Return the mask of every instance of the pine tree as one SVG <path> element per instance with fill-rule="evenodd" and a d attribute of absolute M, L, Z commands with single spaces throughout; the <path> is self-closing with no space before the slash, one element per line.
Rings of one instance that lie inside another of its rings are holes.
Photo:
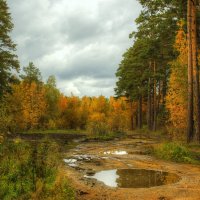
<path fill-rule="evenodd" d="M 30 83 L 34 82 L 38 84 L 42 83 L 42 78 L 41 73 L 39 69 L 39 68 L 36 67 L 33 62 L 29 62 L 28 66 L 23 68 L 24 74 L 20 75 L 20 76 L 23 80 L 25 82 L 29 84 L 32 84 Z"/>
<path fill-rule="evenodd" d="M 13 24 L 11 21 L 11 16 L 9 12 L 9 9 L 5 0 L 0 0 L 0 97 L 2 97 L 5 92 L 10 91 L 10 83 L 14 81 L 15 80 L 15 76 L 13 76 L 13 70 L 19 70 L 19 63 L 16 54 L 14 53 L 16 49 L 16 45 L 13 42 L 9 34 L 13 29 Z"/>

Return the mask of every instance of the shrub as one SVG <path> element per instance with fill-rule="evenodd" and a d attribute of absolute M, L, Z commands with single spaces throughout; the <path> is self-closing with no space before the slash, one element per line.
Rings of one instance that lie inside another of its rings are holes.
<path fill-rule="evenodd" d="M 91 135 L 103 136 L 109 134 L 109 128 L 107 122 L 106 124 L 106 119 L 105 114 L 101 113 L 93 113 L 90 117 L 89 122 L 87 128 L 87 129 Z"/>
<path fill-rule="evenodd" d="M 73 190 L 69 186 L 66 181 L 66 177 L 60 178 L 59 177 L 60 156 L 59 150 L 57 144 L 48 140 L 49 139 L 43 139 L 45 140 L 35 142 L 30 144 L 21 140 L 9 141 L 4 140 L 0 146 L 0 199 L 10 200 L 13 199 L 35 199 L 39 200 L 46 199 L 56 199 L 60 200 L 65 199 L 69 200 L 73 199 L 74 195 Z M 66 198 L 67 194 L 70 198 Z M 56 197 L 54 197 L 56 193 Z"/>
<path fill-rule="evenodd" d="M 193 158 L 191 153 L 188 148 L 180 144 L 176 143 L 165 143 L 158 146 L 154 147 L 154 154 L 158 157 L 163 159 L 170 160 L 178 162 L 193 163 L 196 161 Z"/>
<path fill-rule="evenodd" d="M 9 131 L 9 127 L 11 126 L 12 117 L 9 113 L 9 106 L 4 102 L 0 102 L 0 133 L 7 133 L 5 132 Z"/>
<path fill-rule="evenodd" d="M 109 134 L 109 129 L 106 123 L 102 122 L 90 122 L 88 126 L 88 130 L 91 135 L 95 135 L 102 136 Z"/>
<path fill-rule="evenodd" d="M 54 120 L 50 119 L 48 122 L 47 127 L 49 129 L 53 129 L 53 130 L 57 128 L 56 122 Z"/>

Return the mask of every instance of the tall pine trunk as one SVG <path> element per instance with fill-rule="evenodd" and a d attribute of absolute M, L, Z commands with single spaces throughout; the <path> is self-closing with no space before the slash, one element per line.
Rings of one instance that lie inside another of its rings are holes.
<path fill-rule="evenodd" d="M 138 100 L 138 128 L 141 129 L 142 127 L 142 96 L 140 96 Z"/>
<path fill-rule="evenodd" d="M 131 112 L 130 110 L 131 114 L 130 112 L 131 121 L 130 119 L 131 123 L 131 130 L 134 130 L 135 128 L 134 123 L 135 125 L 134 120 L 135 119 L 134 116 L 133 107 L 133 103 L 131 99 L 130 101 L 130 106 L 131 110 L 130 108 Z"/>
<path fill-rule="evenodd" d="M 157 98 L 156 83 L 157 85 L 156 79 L 156 75 L 155 77 L 156 73 L 156 64 L 155 59 L 153 64 L 154 70 L 154 85 L 153 100 L 153 110 L 154 108 L 153 115 L 153 131 L 156 131 L 157 127 Z"/>
<path fill-rule="evenodd" d="M 191 30 L 192 26 L 192 11 L 191 13 L 192 4 L 191 0 L 188 0 L 187 17 L 187 29 L 188 35 L 187 33 L 188 47 L 188 114 L 187 135 L 187 142 L 189 142 L 193 139 L 194 133 L 194 120 L 193 115 L 194 117 L 193 98 L 193 74 L 192 57 L 192 34 Z"/>
<path fill-rule="evenodd" d="M 196 18 L 197 0 L 193 0 L 192 7 L 192 56 L 193 56 L 192 60 L 194 73 L 195 85 L 194 91 L 195 95 L 195 101 L 196 119 L 196 132 L 199 143 L 200 141 L 200 104 L 199 87 L 199 70 L 198 61 L 198 57 L 197 52 L 198 54 L 197 39 L 197 20 Z"/>
<path fill-rule="evenodd" d="M 152 86 L 151 82 L 151 78 L 149 75 L 148 86 L 148 98 L 147 102 L 148 100 L 147 105 L 147 121 L 148 129 L 151 130 L 152 130 L 152 116 L 151 118 L 152 112 L 152 102 L 151 98 L 152 100 L 151 89 L 151 84 Z M 149 70 L 151 73 L 151 62 L 149 62 Z"/>
<path fill-rule="evenodd" d="M 159 80 L 158 83 L 158 96 L 157 107 L 157 111 L 159 114 L 160 110 L 161 98 L 161 80 Z"/>

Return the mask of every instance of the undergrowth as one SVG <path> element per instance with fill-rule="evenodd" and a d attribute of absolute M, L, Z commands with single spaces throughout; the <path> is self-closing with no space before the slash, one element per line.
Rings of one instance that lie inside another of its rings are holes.
<path fill-rule="evenodd" d="M 19 200 L 24 200 L 28 199 L 37 200 L 49 199 L 54 200 L 75 200 L 74 190 L 68 185 L 67 178 L 60 174 L 61 167 L 60 162 L 61 162 L 59 148 L 57 144 L 47 139 L 40 141 L 30 143 L 17 139 L 14 141 L 8 141 L 4 140 L 0 145 L 0 199 L 5 200 L 10 200 L 14 199 Z"/>
<path fill-rule="evenodd" d="M 167 142 L 169 143 L 164 143 L 154 146 L 153 151 L 152 153 L 157 157 L 162 159 L 169 160 L 177 162 L 195 164 L 200 164 L 200 163 L 197 159 L 194 153 L 185 145 L 173 142 Z"/>

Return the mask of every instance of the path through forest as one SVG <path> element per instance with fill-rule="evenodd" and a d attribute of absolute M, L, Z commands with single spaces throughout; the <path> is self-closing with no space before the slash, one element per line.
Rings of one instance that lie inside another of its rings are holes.
<path fill-rule="evenodd" d="M 148 149 L 152 146 L 160 142 L 154 138 L 154 139 L 143 136 L 136 136 L 138 135 L 125 139 L 116 139 L 115 141 L 99 142 L 83 142 L 65 154 L 66 164 L 63 170 L 68 176 L 72 184 L 78 190 L 78 199 L 85 200 L 135 200 L 168 200 L 172 199 L 189 200 L 200 200 L 200 167 L 198 166 L 186 164 L 180 164 L 159 160 L 148 155 Z M 146 169 L 170 172 L 170 173 L 177 174 L 180 178 L 178 182 L 171 184 L 149 188 L 116 188 L 110 187 L 95 179 L 87 178 L 84 176 L 92 175 L 96 172 L 104 170 L 119 169 L 133 169 Z"/>

